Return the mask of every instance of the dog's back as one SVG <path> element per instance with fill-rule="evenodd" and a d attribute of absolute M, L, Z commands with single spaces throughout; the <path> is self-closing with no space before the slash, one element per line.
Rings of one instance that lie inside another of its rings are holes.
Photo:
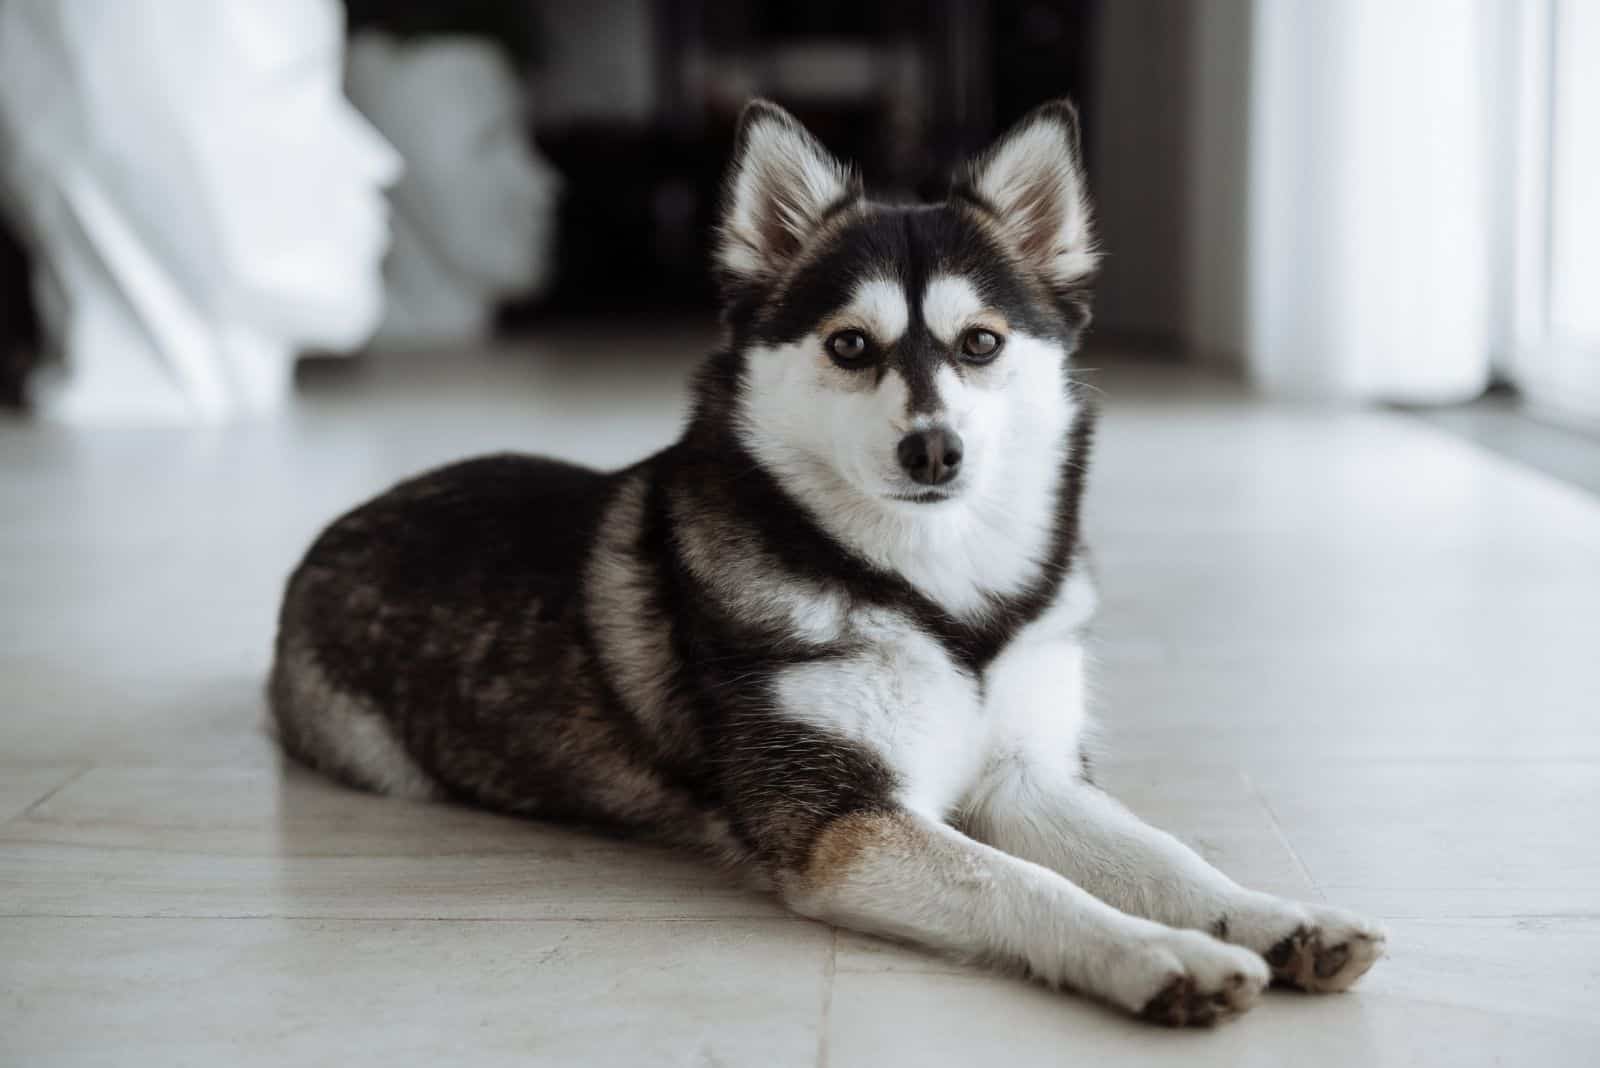
<path fill-rule="evenodd" d="M 317 539 L 292 577 L 284 600 L 269 695 L 286 749 L 305 762 L 355 786 L 414 798 L 456 794 L 498 807 L 530 812 L 576 805 L 573 760 L 552 758 L 574 721 L 593 721 L 592 677 L 578 619 L 583 568 L 616 478 L 552 460 L 506 455 L 459 463 L 402 483 L 332 523 Z"/>

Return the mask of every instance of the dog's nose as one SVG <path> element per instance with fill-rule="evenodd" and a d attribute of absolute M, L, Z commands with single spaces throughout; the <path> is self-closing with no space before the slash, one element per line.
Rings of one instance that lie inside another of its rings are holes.
<path fill-rule="evenodd" d="M 955 477 L 962 459 L 962 440 L 954 431 L 943 427 L 911 432 L 903 438 L 897 448 L 897 456 L 902 467 L 916 482 L 926 485 L 942 485 Z"/>

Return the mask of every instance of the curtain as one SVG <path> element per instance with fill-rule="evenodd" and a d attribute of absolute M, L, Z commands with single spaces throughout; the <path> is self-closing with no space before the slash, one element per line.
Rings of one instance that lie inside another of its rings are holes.
<path fill-rule="evenodd" d="M 1210 0 L 1198 8 L 1192 60 L 1191 193 L 1189 335 L 1195 349 L 1236 353 L 1251 381 L 1267 393 L 1313 399 L 1364 399 L 1429 404 L 1469 400 L 1487 387 L 1509 300 L 1501 266 L 1513 207 L 1502 180 L 1513 146 L 1502 141 L 1508 110 L 1502 100 L 1515 50 L 1502 34 L 1497 5 L 1481 0 Z"/>

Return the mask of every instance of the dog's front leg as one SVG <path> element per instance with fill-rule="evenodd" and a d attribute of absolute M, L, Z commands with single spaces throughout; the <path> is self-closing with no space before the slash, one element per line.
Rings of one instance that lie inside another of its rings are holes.
<path fill-rule="evenodd" d="M 939 820 L 894 807 L 865 809 L 831 820 L 817 834 L 804 862 L 778 873 L 778 885 L 788 905 L 802 914 L 851 928 L 922 944 L 954 955 L 1029 972 L 1054 985 L 1068 986 L 1164 1024 L 1207 1024 L 1250 1007 L 1269 976 L 1259 957 L 1198 932 L 1178 930 L 1119 912 L 1054 872 L 974 841 Z"/>
<path fill-rule="evenodd" d="M 1149 826 L 1062 761 L 1043 764 L 1028 756 L 1013 756 L 989 769 L 963 823 L 977 839 L 1054 870 L 1118 909 L 1165 924 L 1209 932 L 1263 955 L 1279 982 L 1314 991 L 1342 990 L 1360 977 L 1381 955 L 1385 937 L 1380 927 L 1341 909 L 1290 901 L 1241 887 L 1171 835 Z"/>

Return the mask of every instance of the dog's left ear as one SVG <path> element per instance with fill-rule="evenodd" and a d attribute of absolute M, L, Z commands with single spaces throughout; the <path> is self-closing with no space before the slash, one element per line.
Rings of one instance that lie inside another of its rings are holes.
<path fill-rule="evenodd" d="M 735 150 L 726 183 L 716 260 L 727 281 L 736 285 L 757 282 L 777 275 L 815 231 L 830 208 L 847 199 L 861 196 L 860 181 L 846 166 L 831 156 L 791 114 L 769 101 L 756 100 L 747 105 L 740 118 Z"/>
<path fill-rule="evenodd" d="M 991 148 L 968 165 L 958 181 L 957 192 L 977 201 L 993 213 L 999 228 L 1020 258 L 1059 294 L 1066 295 L 1081 287 L 1093 274 L 1098 258 L 1081 158 L 1077 110 L 1066 99 L 1044 103 L 1023 118 Z"/>

